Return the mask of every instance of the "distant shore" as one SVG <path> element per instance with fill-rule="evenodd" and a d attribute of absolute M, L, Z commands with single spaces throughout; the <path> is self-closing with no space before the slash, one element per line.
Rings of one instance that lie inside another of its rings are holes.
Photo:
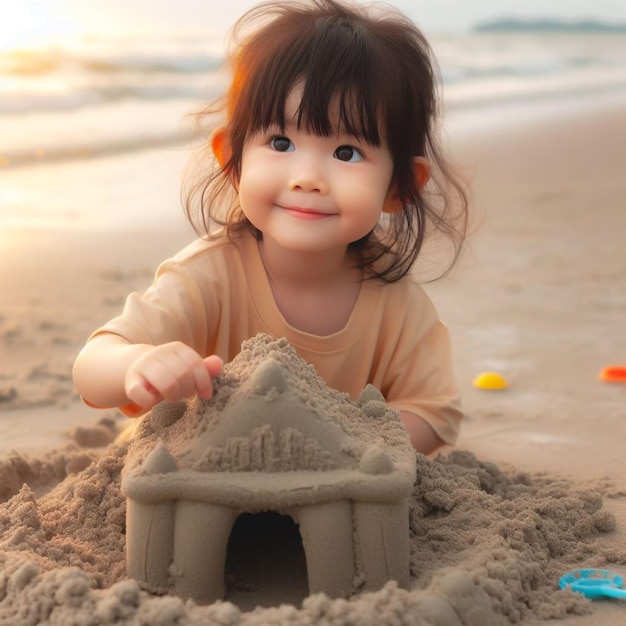
<path fill-rule="evenodd" d="M 594 20 L 575 20 L 569 21 L 554 19 L 537 19 L 503 18 L 479 23 L 472 27 L 472 32 L 551 32 L 574 33 L 626 33 L 626 23 L 620 23 L 616 24 Z"/>

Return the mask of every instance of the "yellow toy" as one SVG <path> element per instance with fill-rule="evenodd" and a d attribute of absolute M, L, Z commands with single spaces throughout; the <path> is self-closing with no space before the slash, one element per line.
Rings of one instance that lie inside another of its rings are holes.
<path fill-rule="evenodd" d="M 495 372 L 483 372 L 474 379 L 473 384 L 476 388 L 487 390 L 500 390 L 508 388 L 509 384 L 507 380 L 502 375 Z"/>

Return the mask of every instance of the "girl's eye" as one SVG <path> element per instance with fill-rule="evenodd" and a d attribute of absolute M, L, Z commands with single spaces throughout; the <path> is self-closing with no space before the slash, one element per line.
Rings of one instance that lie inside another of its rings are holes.
<path fill-rule="evenodd" d="M 347 145 L 343 145 L 338 147 L 335 151 L 334 156 L 339 160 L 346 162 L 360 162 L 363 158 L 363 154 L 357 149 L 351 146 Z"/>
<path fill-rule="evenodd" d="M 272 149 L 278 152 L 290 152 L 296 150 L 293 142 L 286 137 L 282 136 L 275 136 L 270 141 L 270 145 Z"/>

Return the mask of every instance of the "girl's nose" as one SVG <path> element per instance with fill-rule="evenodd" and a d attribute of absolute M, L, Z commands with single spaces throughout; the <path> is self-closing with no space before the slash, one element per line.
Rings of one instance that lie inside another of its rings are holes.
<path fill-rule="evenodd" d="M 312 163 L 306 162 L 301 162 L 293 172 L 289 182 L 289 186 L 290 190 L 298 190 L 308 192 L 318 193 L 324 195 L 328 193 L 328 184 L 320 169 Z"/>

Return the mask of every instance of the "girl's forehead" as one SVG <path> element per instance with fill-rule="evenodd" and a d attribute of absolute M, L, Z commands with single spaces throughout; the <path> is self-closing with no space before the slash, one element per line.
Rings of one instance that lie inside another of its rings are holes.
<path fill-rule="evenodd" d="M 351 119 L 359 119 L 355 98 L 336 93 L 330 97 L 325 114 L 329 124 L 330 135 L 349 135 L 357 138 L 366 139 L 365 134 L 353 125 L 346 125 L 346 112 Z M 303 101 L 305 89 L 305 82 L 302 78 L 290 89 L 284 104 L 284 121 L 286 126 L 292 125 L 296 127 L 316 125 L 312 123 L 310 112 L 304 111 L 303 117 Z"/>
<path fill-rule="evenodd" d="M 304 93 L 304 83 L 301 79 L 292 87 L 287 96 L 284 107 L 285 117 L 285 121 L 292 121 L 297 120 L 301 106 Z"/>

